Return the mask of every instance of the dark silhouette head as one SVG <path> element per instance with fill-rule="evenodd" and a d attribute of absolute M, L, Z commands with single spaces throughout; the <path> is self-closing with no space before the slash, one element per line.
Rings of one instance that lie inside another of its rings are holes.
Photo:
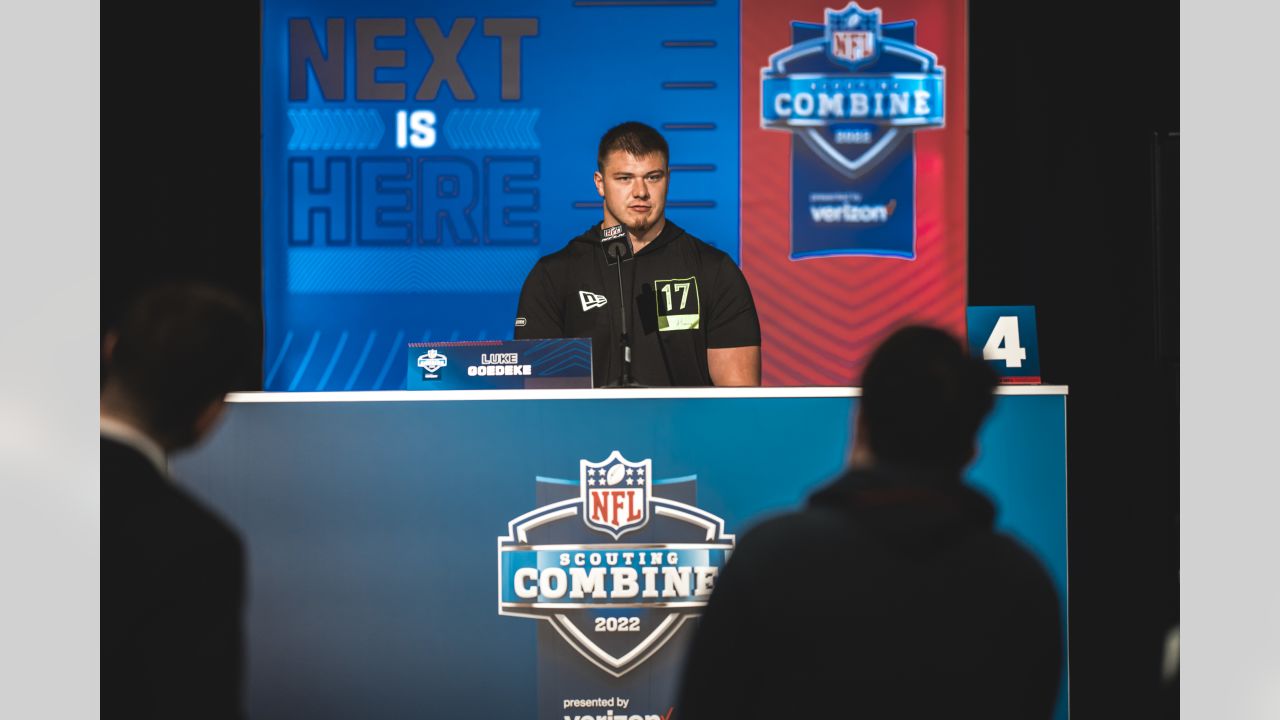
<path fill-rule="evenodd" d="M 858 434 L 876 461 L 958 473 L 974 456 L 977 431 L 994 404 L 993 391 L 998 381 L 995 373 L 982 361 L 968 356 L 959 342 L 946 332 L 925 326 L 909 326 L 896 331 L 875 350 L 863 374 Z"/>
<path fill-rule="evenodd" d="M 612 152 L 621 151 L 638 158 L 645 157 L 652 153 L 660 153 L 664 163 L 669 162 L 669 149 L 665 138 L 654 127 L 635 121 L 630 121 L 618 125 L 610 129 L 602 136 L 598 148 L 598 171 L 604 172 L 607 158 Z"/>
<path fill-rule="evenodd" d="M 107 364 L 102 394 L 103 409 L 129 418 L 167 450 L 178 449 L 194 444 L 211 426 L 228 391 L 253 387 L 257 377 L 256 357 L 261 334 L 255 315 L 240 299 L 223 290 L 207 285 L 173 284 L 152 289 L 136 299 L 116 328 L 108 334 L 105 345 Z"/>

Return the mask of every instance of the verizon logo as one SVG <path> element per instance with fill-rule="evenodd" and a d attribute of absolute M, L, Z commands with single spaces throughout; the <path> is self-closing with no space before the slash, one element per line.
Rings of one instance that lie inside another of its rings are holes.
<path fill-rule="evenodd" d="M 607 298 L 601 295 L 586 291 L 580 291 L 579 294 L 582 307 L 584 312 L 594 308 L 601 307 L 607 304 Z"/>

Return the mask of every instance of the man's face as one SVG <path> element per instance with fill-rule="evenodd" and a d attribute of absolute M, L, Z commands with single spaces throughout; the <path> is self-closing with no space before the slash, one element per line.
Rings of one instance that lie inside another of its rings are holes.
<path fill-rule="evenodd" d="M 603 172 L 595 172 L 595 181 L 598 192 L 604 200 L 605 224 L 609 226 L 620 223 L 633 235 L 641 235 L 658 223 L 663 217 L 668 186 L 668 171 L 666 158 L 656 151 L 640 158 L 621 150 L 615 150 L 607 156 Z"/>

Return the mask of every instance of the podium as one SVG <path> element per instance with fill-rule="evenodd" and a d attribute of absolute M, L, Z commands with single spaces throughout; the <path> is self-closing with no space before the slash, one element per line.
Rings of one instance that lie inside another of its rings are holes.
<path fill-rule="evenodd" d="M 248 710 L 254 717 L 484 717 L 561 718 L 567 716 L 664 717 L 673 704 L 683 651 L 697 623 L 700 584 L 731 551 L 733 540 L 766 516 L 795 507 L 839 472 L 847 460 L 859 390 L 847 388 L 672 389 L 232 394 L 225 421 L 206 445 L 173 460 L 176 477 L 241 531 L 248 550 Z M 1041 557 L 1055 582 L 1065 614 L 1067 599 L 1065 387 L 1001 387 L 968 478 L 997 503 L 997 523 Z M 642 592 L 646 578 L 639 553 L 647 551 L 655 590 L 675 586 L 668 611 L 619 595 L 595 597 L 594 579 L 607 579 L 628 551 Z M 820 593 L 796 597 L 796 613 L 823 599 Z M 628 520 L 644 505 L 647 524 L 628 529 Z M 612 509 L 590 517 L 597 498 Z M 571 598 L 576 566 L 578 583 L 584 598 Z"/>

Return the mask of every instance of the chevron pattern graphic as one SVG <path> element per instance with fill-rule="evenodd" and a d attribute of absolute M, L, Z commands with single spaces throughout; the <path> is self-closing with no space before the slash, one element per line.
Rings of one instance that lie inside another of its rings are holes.
<path fill-rule="evenodd" d="M 294 131 L 288 143 L 288 150 L 333 150 L 372 149 L 377 147 L 385 132 L 385 127 L 378 112 L 370 109 L 290 109 L 287 114 Z"/>
<path fill-rule="evenodd" d="M 456 149 L 537 149 L 541 145 L 533 129 L 541 112 L 537 109 L 514 109 L 465 109 L 452 111 L 446 119 L 443 128 L 444 135 L 450 146 Z"/>

